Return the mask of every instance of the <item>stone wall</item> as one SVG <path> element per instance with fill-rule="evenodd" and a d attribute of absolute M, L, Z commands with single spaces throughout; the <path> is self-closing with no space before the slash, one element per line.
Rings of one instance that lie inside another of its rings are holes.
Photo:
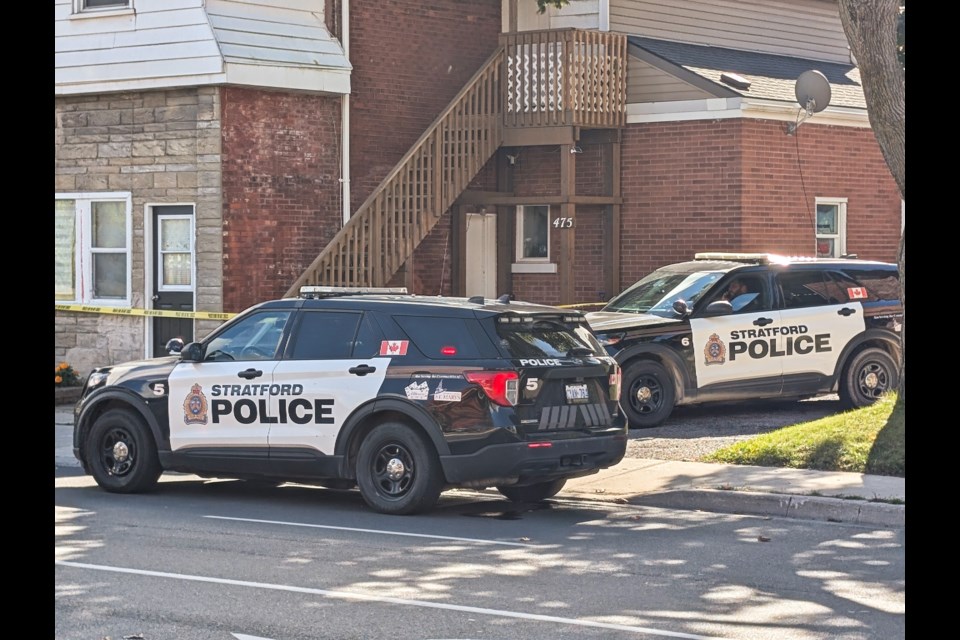
<path fill-rule="evenodd" d="M 55 99 L 55 193 L 131 192 L 132 196 L 132 307 L 145 308 L 150 289 L 145 280 L 145 257 L 149 255 L 144 236 L 146 204 L 195 204 L 197 267 L 197 311 L 222 311 L 222 246 L 220 104 L 219 88 L 208 88 L 65 97 Z M 93 367 L 145 356 L 146 318 L 89 313 L 55 312 L 55 364 L 66 360 L 82 376 Z M 196 321 L 195 335 L 199 338 L 221 323 L 217 321 Z"/>

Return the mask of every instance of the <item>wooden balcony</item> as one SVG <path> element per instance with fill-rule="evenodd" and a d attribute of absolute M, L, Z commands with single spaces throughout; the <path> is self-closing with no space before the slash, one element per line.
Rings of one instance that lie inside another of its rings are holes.
<path fill-rule="evenodd" d="M 505 145 L 570 143 L 568 131 L 575 128 L 617 128 L 625 126 L 626 103 L 627 42 L 625 34 L 567 29 L 503 34 L 500 41 L 504 49 L 503 72 Z"/>

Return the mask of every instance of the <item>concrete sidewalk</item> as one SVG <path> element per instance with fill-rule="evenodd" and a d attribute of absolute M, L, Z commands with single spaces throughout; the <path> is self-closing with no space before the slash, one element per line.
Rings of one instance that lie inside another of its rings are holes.
<path fill-rule="evenodd" d="M 617 465 L 593 475 L 569 481 L 558 497 L 689 510 L 799 518 L 880 526 L 905 527 L 905 480 L 901 478 L 853 473 L 811 471 L 793 469 L 626 458 Z M 80 467 L 72 452 L 72 405 L 57 405 L 55 409 L 55 467 Z"/>

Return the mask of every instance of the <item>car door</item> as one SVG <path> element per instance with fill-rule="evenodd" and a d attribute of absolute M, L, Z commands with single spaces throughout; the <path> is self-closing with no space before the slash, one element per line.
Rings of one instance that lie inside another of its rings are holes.
<path fill-rule="evenodd" d="M 376 398 L 385 377 L 390 358 L 379 356 L 382 339 L 375 321 L 368 314 L 358 311 L 303 309 L 299 315 L 283 360 L 279 362 L 273 372 L 273 382 L 280 393 L 271 396 L 271 409 L 276 421 L 270 426 L 269 439 L 271 463 L 286 465 L 286 471 L 307 453 L 308 457 L 332 454 L 340 428 L 353 411 L 363 402 Z"/>
<path fill-rule="evenodd" d="M 703 309 L 712 302 L 725 299 L 724 294 L 732 280 L 736 279 L 747 286 L 747 292 L 729 300 L 733 311 L 729 314 L 706 317 L 695 313 L 690 322 L 698 393 L 705 395 L 713 393 L 730 397 L 772 396 L 780 393 L 782 382 L 782 360 L 777 351 L 774 337 L 781 323 L 781 314 L 775 307 L 770 280 L 765 272 L 745 273 L 734 272 L 718 282 L 709 295 L 698 307 Z"/>
<path fill-rule="evenodd" d="M 849 299 L 846 291 L 823 269 L 800 269 L 777 274 L 777 281 L 783 300 L 782 316 L 784 329 L 787 333 L 784 337 L 786 355 L 783 359 L 785 383 L 794 393 L 821 387 L 824 379 L 833 375 L 843 349 L 850 340 L 865 330 L 863 306 L 860 301 Z"/>
<path fill-rule="evenodd" d="M 201 362 L 180 362 L 169 377 L 168 404 L 171 450 L 175 451 L 187 448 L 244 448 L 252 456 L 260 454 L 266 459 L 271 417 L 269 413 L 273 374 L 291 310 L 258 310 L 227 325 L 204 342 Z"/>

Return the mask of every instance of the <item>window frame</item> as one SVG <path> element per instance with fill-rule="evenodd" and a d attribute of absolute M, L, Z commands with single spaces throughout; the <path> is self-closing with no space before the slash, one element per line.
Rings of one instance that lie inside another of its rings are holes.
<path fill-rule="evenodd" d="M 816 197 L 815 202 L 815 256 L 825 258 L 839 258 L 847 253 L 846 244 L 846 232 L 847 198 L 827 197 Z M 821 206 L 835 206 L 837 211 L 836 233 L 830 234 L 820 232 L 818 221 L 818 211 Z M 828 240 L 833 240 L 833 252 L 829 255 L 822 255 L 819 251 L 819 243 L 821 239 Z"/>
<path fill-rule="evenodd" d="M 74 201 L 73 229 L 74 233 L 73 268 L 73 285 L 74 295 L 73 299 L 57 299 L 55 293 L 55 304 L 69 304 L 73 303 L 115 307 L 130 307 L 132 298 L 132 194 L 128 192 L 78 192 L 74 193 L 55 193 L 55 201 Z M 94 202 L 123 202 L 125 210 L 125 226 L 124 233 L 125 245 L 122 251 L 114 249 L 96 249 L 91 246 L 92 238 L 92 214 Z M 93 256 L 98 253 L 123 253 L 125 257 L 125 292 L 123 298 L 98 298 L 94 296 L 93 267 Z"/>
<path fill-rule="evenodd" d="M 72 17 L 94 17 L 120 15 L 131 14 L 135 13 L 134 0 L 118 0 L 113 4 L 102 6 L 95 6 L 91 7 L 87 6 L 87 0 L 72 0 Z"/>
<path fill-rule="evenodd" d="M 166 252 L 162 249 L 163 233 L 162 224 L 158 228 L 158 236 L 155 241 L 157 246 L 155 260 L 157 290 L 161 292 L 190 292 L 194 291 L 196 275 L 194 214 L 164 214 L 164 220 L 184 220 L 188 223 L 189 229 L 188 239 L 189 245 L 187 251 L 191 259 L 190 272 L 190 283 L 186 285 L 173 285 L 164 283 L 164 268 L 163 259 L 166 253 L 185 253 L 182 251 L 175 251 Z"/>
<path fill-rule="evenodd" d="M 517 213 L 516 217 L 515 244 L 515 264 L 551 264 L 551 246 L 550 228 L 551 206 L 540 204 L 538 205 L 518 205 L 516 209 Z M 546 209 L 546 257 L 526 257 L 523 255 L 524 219 L 524 212 L 527 207 L 542 207 Z"/>

